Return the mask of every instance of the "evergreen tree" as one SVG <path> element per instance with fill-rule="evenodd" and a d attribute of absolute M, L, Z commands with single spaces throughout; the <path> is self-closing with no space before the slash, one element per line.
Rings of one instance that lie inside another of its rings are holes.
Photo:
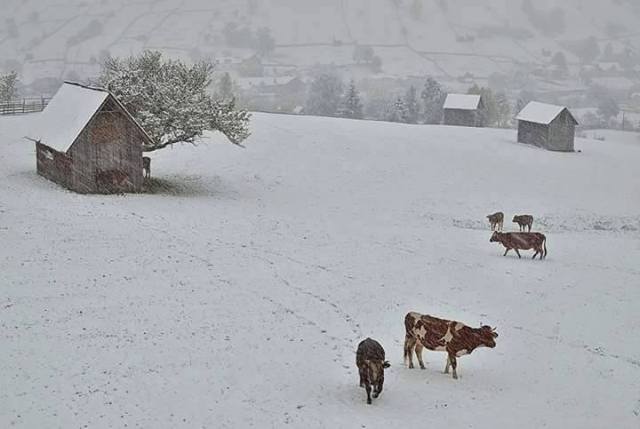
<path fill-rule="evenodd" d="M 354 119 L 363 119 L 363 107 L 361 101 L 359 92 L 357 89 L 353 80 L 352 79 L 344 96 L 343 102 L 340 111 L 340 116 L 342 117 Z"/>
<path fill-rule="evenodd" d="M 0 75 L 0 101 L 9 101 L 13 99 L 17 96 L 17 84 L 18 80 L 17 73 L 14 71 L 4 75 Z"/>
<path fill-rule="evenodd" d="M 406 120 L 405 122 L 414 124 L 418 122 L 419 114 L 419 107 L 417 97 L 417 93 L 416 88 L 412 85 L 407 91 L 404 98 L 404 102 L 406 110 Z"/>
<path fill-rule="evenodd" d="M 396 101 L 391 108 L 388 116 L 388 120 L 392 122 L 400 122 L 405 123 L 407 122 L 408 114 L 407 107 L 404 101 L 403 97 L 397 97 Z"/>
<path fill-rule="evenodd" d="M 472 94 L 481 95 L 485 106 L 486 112 L 485 124 L 490 127 L 495 125 L 499 123 L 500 119 L 500 114 L 498 104 L 495 96 L 493 92 L 490 88 L 480 87 L 476 84 L 469 88 L 468 94 Z"/>
<path fill-rule="evenodd" d="M 153 144 L 144 147 L 144 151 L 154 151 L 178 143 L 197 143 L 205 130 L 220 131 L 233 143 L 239 145 L 249 136 L 249 123 L 250 115 L 245 111 L 236 109 L 234 100 L 216 100 L 206 91 L 211 82 L 214 65 L 209 62 L 199 62 L 190 67 L 177 60 L 165 60 L 158 51 L 146 51 L 139 55 L 122 59 L 110 58 L 105 61 L 99 79 L 99 83 L 113 93 L 126 107 L 152 138 Z"/>
<path fill-rule="evenodd" d="M 340 105 L 342 100 L 343 90 L 343 83 L 336 75 L 324 73 L 315 78 L 311 85 L 305 107 L 305 112 L 310 115 L 327 116 L 336 116 L 339 112 Z"/>
<path fill-rule="evenodd" d="M 430 77 L 426 80 L 421 96 L 423 101 L 424 115 L 424 122 L 428 124 L 438 124 L 442 121 L 443 113 L 443 106 L 446 98 L 446 94 L 441 84 L 434 79 Z"/>

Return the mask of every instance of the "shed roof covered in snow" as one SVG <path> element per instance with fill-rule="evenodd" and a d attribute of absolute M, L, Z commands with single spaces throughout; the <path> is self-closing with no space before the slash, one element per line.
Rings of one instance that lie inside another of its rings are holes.
<path fill-rule="evenodd" d="M 533 101 L 528 104 L 518 115 L 515 119 L 539 124 L 548 125 L 556 119 L 562 112 L 566 110 L 570 117 L 575 122 L 576 126 L 578 123 L 568 110 L 566 107 L 542 103 Z"/>
<path fill-rule="evenodd" d="M 104 89 L 86 86 L 70 82 L 65 82 L 58 91 L 37 120 L 34 128 L 30 133 L 30 137 L 59 152 L 67 152 L 92 119 L 110 97 L 121 107 L 125 115 L 141 129 L 143 135 L 151 141 L 148 135 L 117 99 Z"/>
<path fill-rule="evenodd" d="M 444 109 L 472 110 L 478 109 L 481 99 L 481 95 L 463 94 L 448 94 L 444 104 Z"/>

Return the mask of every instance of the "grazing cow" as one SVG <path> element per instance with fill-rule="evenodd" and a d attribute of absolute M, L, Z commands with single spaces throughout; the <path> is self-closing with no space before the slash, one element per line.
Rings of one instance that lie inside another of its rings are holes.
<path fill-rule="evenodd" d="M 446 320 L 410 311 L 405 318 L 405 326 L 406 332 L 404 348 L 405 363 L 408 363 L 409 368 L 413 368 L 412 353 L 414 349 L 421 369 L 425 369 L 422 357 L 422 349 L 426 348 L 433 351 L 447 351 L 447 360 L 444 373 L 448 374 L 450 365 L 453 370 L 453 378 L 457 380 L 457 357 L 470 354 L 477 348 L 482 347 L 494 348 L 496 346 L 495 339 L 499 336 L 493 327 L 483 325 L 479 328 L 471 328 L 459 322 Z"/>
<path fill-rule="evenodd" d="M 534 249 L 535 252 L 532 258 L 533 260 L 538 255 L 540 255 L 540 260 L 547 257 L 546 237 L 544 234 L 536 232 L 510 232 L 504 233 L 495 231 L 491 237 L 490 242 L 500 242 L 506 249 L 503 256 L 506 256 L 509 250 L 514 249 L 520 259 L 521 257 L 519 250 L 527 250 Z"/>
<path fill-rule="evenodd" d="M 144 177 L 147 178 L 151 178 L 151 158 L 147 157 L 143 157 L 143 169 Z"/>
<path fill-rule="evenodd" d="M 504 215 L 502 212 L 497 212 L 495 213 L 487 216 L 487 218 L 490 222 L 492 231 L 498 230 L 500 231 L 503 229 Z"/>
<path fill-rule="evenodd" d="M 382 391 L 384 380 L 384 369 L 390 366 L 389 362 L 385 361 L 385 352 L 382 346 L 376 341 L 368 337 L 358 345 L 356 356 L 356 363 L 359 370 L 360 380 L 360 387 L 365 387 L 367 395 L 367 403 L 371 404 L 371 388 L 373 384 L 373 398 L 377 398 Z"/>
<path fill-rule="evenodd" d="M 514 223 L 518 223 L 520 231 L 524 232 L 526 226 L 527 228 L 528 226 L 528 232 L 531 232 L 531 230 L 533 222 L 533 216 L 529 215 L 516 215 L 515 217 L 514 215 L 512 222 Z"/>

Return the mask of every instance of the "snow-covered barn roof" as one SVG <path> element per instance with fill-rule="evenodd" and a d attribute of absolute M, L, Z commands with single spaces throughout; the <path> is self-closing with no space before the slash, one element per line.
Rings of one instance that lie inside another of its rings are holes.
<path fill-rule="evenodd" d="M 481 99 L 481 95 L 463 94 L 448 94 L 444 105 L 444 109 L 472 110 L 478 109 Z"/>
<path fill-rule="evenodd" d="M 546 125 L 548 125 L 553 121 L 566 109 L 571 118 L 577 124 L 577 122 L 566 107 L 536 102 L 532 101 L 520 112 L 516 118 L 518 120 Z"/>
<path fill-rule="evenodd" d="M 38 118 L 35 127 L 30 133 L 30 137 L 55 150 L 63 153 L 69 150 L 72 145 L 96 114 L 110 97 L 121 107 L 123 111 L 138 127 L 148 141 L 153 141 L 117 99 L 104 89 L 86 86 L 70 82 L 65 82 L 58 91 Z"/>

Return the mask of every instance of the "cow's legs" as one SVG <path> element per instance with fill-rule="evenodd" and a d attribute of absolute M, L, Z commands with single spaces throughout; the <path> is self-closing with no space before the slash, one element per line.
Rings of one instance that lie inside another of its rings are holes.
<path fill-rule="evenodd" d="M 405 363 L 408 363 L 408 367 L 411 369 L 414 368 L 412 357 L 413 350 L 416 345 L 416 339 L 406 333 L 405 338 L 404 351 L 404 355 Z"/>
<path fill-rule="evenodd" d="M 422 351 L 424 347 L 420 341 L 417 341 L 415 345 L 415 351 L 417 358 L 419 362 L 420 368 L 424 370 L 425 366 L 422 357 Z"/>
<path fill-rule="evenodd" d="M 371 404 L 372 403 L 371 396 L 371 386 L 369 382 L 365 382 L 365 387 L 367 395 L 367 404 Z"/>
<path fill-rule="evenodd" d="M 506 256 L 509 250 L 512 250 L 510 248 L 506 248 L 505 252 L 504 252 L 503 256 Z"/>
<path fill-rule="evenodd" d="M 457 362 L 455 354 L 456 353 L 452 353 L 448 352 L 447 363 L 445 370 L 445 373 L 448 373 L 449 366 L 453 367 L 452 368 L 452 374 L 454 379 L 458 379 L 457 372 Z"/>
<path fill-rule="evenodd" d="M 539 252 L 538 249 L 534 249 L 536 250 L 532 258 L 533 259 L 535 259 Z"/>
<path fill-rule="evenodd" d="M 359 375 L 360 379 L 359 384 L 360 387 L 365 387 L 365 377 L 364 368 L 359 368 Z"/>
<path fill-rule="evenodd" d="M 528 232 L 531 232 L 531 229 L 532 225 L 530 224 L 528 224 Z"/>
<path fill-rule="evenodd" d="M 520 259 L 521 257 L 521 256 L 518 249 L 516 248 L 514 248 L 514 249 L 517 254 Z"/>

